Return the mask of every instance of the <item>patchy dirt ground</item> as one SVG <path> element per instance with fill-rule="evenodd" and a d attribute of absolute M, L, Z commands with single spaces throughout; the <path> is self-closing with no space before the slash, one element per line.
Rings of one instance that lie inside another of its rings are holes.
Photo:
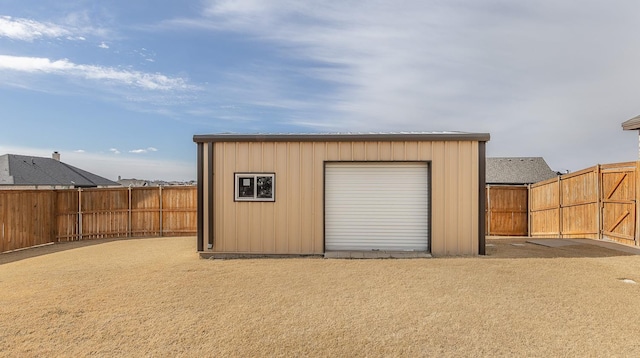
<path fill-rule="evenodd" d="M 195 251 L 194 237 L 95 241 L 59 244 L 0 256 L 0 356 L 280 356 L 639 356 L 640 306 L 640 286 L 624 279 L 640 282 L 640 257 L 587 244 L 554 248 L 506 240 L 489 240 L 486 257 L 400 260 L 326 260 L 317 258 L 236 260 L 201 260 Z"/>

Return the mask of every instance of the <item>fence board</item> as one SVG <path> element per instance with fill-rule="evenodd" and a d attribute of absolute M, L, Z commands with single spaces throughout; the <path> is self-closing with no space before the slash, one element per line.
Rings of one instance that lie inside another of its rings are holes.
<path fill-rule="evenodd" d="M 0 252 L 9 251 L 50 243 L 55 235 L 55 228 L 53 218 L 54 205 L 56 200 L 54 192 L 50 190 L 32 191 L 0 191 Z"/>
<path fill-rule="evenodd" d="M 554 179 L 552 181 L 548 181 L 532 185 L 530 191 L 530 209 L 534 211 L 551 209 L 555 209 L 559 207 L 559 202 L 560 201 L 558 180 Z"/>
<path fill-rule="evenodd" d="M 162 210 L 163 235 L 169 236 L 176 235 L 195 234 L 197 226 L 197 210 L 192 210 L 197 207 L 197 190 L 184 187 L 168 187 L 162 190 L 162 202 L 163 212 Z"/>
<path fill-rule="evenodd" d="M 530 236 L 537 237 L 560 237 L 560 217 L 561 213 L 560 206 L 560 187 L 558 179 L 553 179 L 544 182 L 535 184 L 530 187 Z"/>
<path fill-rule="evenodd" d="M 556 209 L 537 210 L 530 213 L 530 225 L 531 229 L 530 236 L 535 237 L 560 237 L 559 225 L 560 209 L 556 208 Z"/>
<path fill-rule="evenodd" d="M 591 170 L 578 175 L 576 175 L 566 178 L 561 178 L 560 182 L 561 184 L 561 194 L 562 192 L 561 204 L 563 207 L 580 205 L 587 205 L 591 203 L 597 203 L 597 171 Z"/>
<path fill-rule="evenodd" d="M 83 239 L 126 237 L 128 236 L 128 193 L 127 188 L 118 188 L 116 189 L 87 189 L 81 191 L 82 235 Z"/>
<path fill-rule="evenodd" d="M 562 208 L 562 237 L 569 238 L 590 238 L 597 239 L 599 231 L 598 226 L 598 219 L 597 215 L 598 211 L 598 207 L 597 203 L 589 203 L 591 204 L 575 205 Z"/>
<path fill-rule="evenodd" d="M 64 191 L 56 191 L 57 203 L 55 212 L 57 229 L 57 241 L 72 241 L 79 240 L 78 211 L 78 193 L 74 190 L 66 190 Z"/>
<path fill-rule="evenodd" d="M 160 188 L 132 188 L 131 193 L 131 224 L 131 236 L 143 236 L 160 235 Z"/>

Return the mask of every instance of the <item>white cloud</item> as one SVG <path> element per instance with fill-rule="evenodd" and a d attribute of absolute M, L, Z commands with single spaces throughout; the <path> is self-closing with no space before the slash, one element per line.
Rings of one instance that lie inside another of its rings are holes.
<path fill-rule="evenodd" d="M 101 44 L 97 47 L 104 49 L 109 49 L 109 47 L 105 42 L 101 42 Z"/>
<path fill-rule="evenodd" d="M 79 149 L 77 150 L 72 151 L 75 153 L 85 153 L 85 150 Z"/>
<path fill-rule="evenodd" d="M 548 0 L 517 2 L 494 0 L 479 2 L 471 0 L 443 1 L 402 0 L 398 2 L 367 2 L 335 1 L 309 2 L 289 0 L 259 1 L 207 0 L 200 18 L 177 19 L 161 24 L 170 28 L 189 27 L 199 30 L 233 32 L 268 45 L 275 51 L 269 54 L 287 61 L 288 74 L 295 73 L 311 84 L 301 92 L 283 84 L 289 78 L 272 67 L 276 60 L 239 72 L 237 78 L 252 77 L 256 81 L 228 81 L 229 93 L 242 93 L 236 100 L 240 105 L 282 105 L 283 114 L 306 107 L 318 109 L 289 122 L 332 130 L 375 131 L 420 130 L 455 130 L 489 132 L 493 135 L 487 151 L 494 155 L 546 156 L 554 167 L 578 169 L 598 162 L 634 160 L 633 136 L 621 131 L 619 123 L 640 113 L 636 96 L 640 89 L 640 72 L 636 70 L 640 55 L 636 32 L 640 2 L 608 3 L 589 1 L 578 7 L 571 3 Z M 595 142 L 607 142 L 607 151 L 603 151 Z M 245 96 L 247 90 L 253 91 L 256 96 Z"/>
<path fill-rule="evenodd" d="M 32 42 L 41 39 L 65 39 L 71 41 L 87 41 L 87 35 L 104 37 L 113 35 L 111 30 L 95 26 L 95 21 L 86 14 L 71 13 L 60 23 L 56 23 L 23 18 L 17 18 L 9 16 L 0 16 L 0 37 L 5 37 L 16 40 Z"/>
<path fill-rule="evenodd" d="M 158 149 L 153 147 L 149 147 L 145 149 L 138 149 L 130 150 L 129 153 L 138 154 L 142 154 L 152 152 L 157 152 L 158 150 Z"/>
<path fill-rule="evenodd" d="M 188 84 L 187 80 L 179 77 L 171 77 L 158 73 L 147 73 L 138 71 L 91 65 L 75 64 L 67 59 L 51 60 L 47 58 L 0 55 L 0 70 L 34 73 L 52 74 L 72 76 L 92 80 L 97 80 L 149 90 L 164 91 L 182 91 L 195 89 L 195 86 Z"/>
<path fill-rule="evenodd" d="M 109 151 L 116 155 L 122 153 L 116 148 L 110 148 Z"/>
<path fill-rule="evenodd" d="M 52 23 L 44 22 L 39 22 L 32 20 L 21 18 L 13 18 L 9 16 L 0 16 L 0 37 L 7 37 L 16 40 L 31 41 L 42 38 L 63 38 L 76 39 L 71 31 L 61 26 Z"/>

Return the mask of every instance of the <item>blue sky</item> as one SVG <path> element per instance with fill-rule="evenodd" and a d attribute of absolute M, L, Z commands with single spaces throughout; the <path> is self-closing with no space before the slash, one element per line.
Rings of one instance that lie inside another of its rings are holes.
<path fill-rule="evenodd" d="M 195 178 L 196 145 L 191 141 L 194 134 L 221 133 L 458 131 L 491 133 L 488 156 L 543 156 L 554 170 L 576 170 L 600 163 L 637 160 L 638 133 L 622 131 L 620 123 L 640 113 L 640 37 L 636 28 L 640 2 L 620 0 L 612 3 L 586 0 L 579 3 L 538 0 L 524 2 L 455 0 L 341 1 L 213 1 L 58 1 L 5 0 L 0 3 L 0 154 L 9 153 L 48 156 L 57 149 L 63 161 L 109 178 L 188 180 Z"/>

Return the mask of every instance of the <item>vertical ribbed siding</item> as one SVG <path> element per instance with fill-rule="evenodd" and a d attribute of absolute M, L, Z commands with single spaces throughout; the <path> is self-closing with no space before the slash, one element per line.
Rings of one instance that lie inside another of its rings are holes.
<path fill-rule="evenodd" d="M 374 141 L 370 142 L 256 142 L 249 143 L 231 142 L 216 142 L 213 152 L 215 158 L 213 162 L 215 180 L 213 184 L 215 196 L 213 212 L 215 237 L 214 252 L 282 254 L 322 254 L 324 250 L 324 162 L 376 162 L 396 160 L 429 162 L 431 197 L 428 201 L 431 205 L 430 252 L 434 255 L 465 255 L 478 253 L 478 143 L 463 141 L 386 142 Z M 276 202 L 264 203 L 234 202 L 234 172 L 274 172 L 276 176 Z"/>
<path fill-rule="evenodd" d="M 341 250 L 379 250 L 402 251 L 428 251 L 428 168 L 426 163 L 327 163 L 325 173 L 325 247 L 326 251 Z"/>

